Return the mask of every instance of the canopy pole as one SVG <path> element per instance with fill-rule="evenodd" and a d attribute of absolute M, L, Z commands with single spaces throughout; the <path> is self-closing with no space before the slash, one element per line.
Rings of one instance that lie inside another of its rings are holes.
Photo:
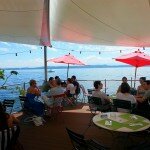
<path fill-rule="evenodd" d="M 45 78 L 46 83 L 47 81 L 47 46 L 44 46 L 44 68 Z"/>
<path fill-rule="evenodd" d="M 134 83 L 134 87 L 135 89 L 136 80 L 137 68 L 138 67 L 135 67 L 135 72 Z"/>
<path fill-rule="evenodd" d="M 68 80 L 69 69 L 69 65 L 68 63 L 67 72 L 67 78 Z"/>

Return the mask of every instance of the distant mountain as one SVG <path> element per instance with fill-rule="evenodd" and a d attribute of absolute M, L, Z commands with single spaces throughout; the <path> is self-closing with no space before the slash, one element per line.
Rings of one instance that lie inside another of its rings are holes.
<path fill-rule="evenodd" d="M 72 68 L 111 68 L 126 67 L 132 67 L 129 65 L 91 65 L 77 66 L 70 65 L 69 67 Z M 44 66 L 40 66 L 42 67 L 28 67 L 14 68 L 4 68 L 2 69 L 9 70 L 20 70 L 25 69 L 23 70 L 28 69 L 44 69 Z M 67 68 L 67 64 L 66 66 L 48 66 L 48 69 L 62 69 Z"/>

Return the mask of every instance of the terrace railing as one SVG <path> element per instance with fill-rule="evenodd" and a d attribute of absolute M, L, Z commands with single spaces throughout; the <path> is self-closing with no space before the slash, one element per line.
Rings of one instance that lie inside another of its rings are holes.
<path fill-rule="evenodd" d="M 111 79 L 112 80 L 105 79 L 101 80 L 100 78 L 100 80 L 103 84 L 103 91 L 108 94 L 112 94 L 116 93 L 117 90 L 122 81 L 121 80 Z M 6 89 L 7 89 L 11 90 L 11 88 L 13 92 L 13 90 L 17 90 L 19 91 L 20 89 L 27 90 L 27 89 L 29 86 L 29 82 L 23 82 L 25 83 L 21 83 L 12 85 L 6 85 Z M 91 89 L 93 88 L 93 84 L 95 80 L 79 80 L 77 81 L 85 87 L 85 89 Z M 135 88 L 133 87 L 134 83 L 134 81 L 131 77 L 130 81 L 129 79 L 128 82 L 131 88 Z M 44 81 L 42 80 L 38 81 L 37 82 L 38 86 L 40 86 L 41 87 Z M 135 82 L 139 81 L 140 80 L 135 80 Z M 65 81 L 64 79 L 63 81 Z M 138 85 L 137 83 L 136 85 Z"/>

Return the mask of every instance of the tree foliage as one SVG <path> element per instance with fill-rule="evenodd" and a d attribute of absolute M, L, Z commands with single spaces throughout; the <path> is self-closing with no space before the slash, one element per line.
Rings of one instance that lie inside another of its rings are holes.
<path fill-rule="evenodd" d="M 1 79 L 5 80 L 4 79 L 5 74 L 4 76 L 4 70 L 1 70 L 0 68 L 0 79 Z"/>
<path fill-rule="evenodd" d="M 5 74 L 4 70 L 0 69 L 0 79 L 3 79 L 4 81 L 4 82 L 1 86 L 2 89 L 7 82 L 9 78 L 13 75 L 18 75 L 18 72 L 13 70 L 14 71 L 10 71 L 10 73 L 7 77 Z"/>

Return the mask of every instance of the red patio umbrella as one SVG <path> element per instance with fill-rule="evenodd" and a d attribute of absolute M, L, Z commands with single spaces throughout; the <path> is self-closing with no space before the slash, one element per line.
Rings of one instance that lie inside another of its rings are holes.
<path fill-rule="evenodd" d="M 131 65 L 135 67 L 135 79 L 136 81 L 136 76 L 138 66 L 139 67 L 150 65 L 150 56 L 146 54 L 145 53 L 140 51 L 139 49 L 138 51 L 132 52 L 134 53 L 129 53 L 129 54 L 121 56 L 122 57 L 115 58 L 116 61 L 118 61 Z M 135 86 L 135 81 L 134 82 L 134 88 Z"/>
<path fill-rule="evenodd" d="M 85 65 L 85 64 L 81 62 L 81 61 L 77 59 L 72 55 L 69 53 L 70 54 L 66 55 L 56 58 L 48 60 L 49 61 L 57 63 L 61 63 L 68 64 L 67 71 L 67 77 L 68 79 L 69 66 L 70 64 L 77 65 Z"/>

